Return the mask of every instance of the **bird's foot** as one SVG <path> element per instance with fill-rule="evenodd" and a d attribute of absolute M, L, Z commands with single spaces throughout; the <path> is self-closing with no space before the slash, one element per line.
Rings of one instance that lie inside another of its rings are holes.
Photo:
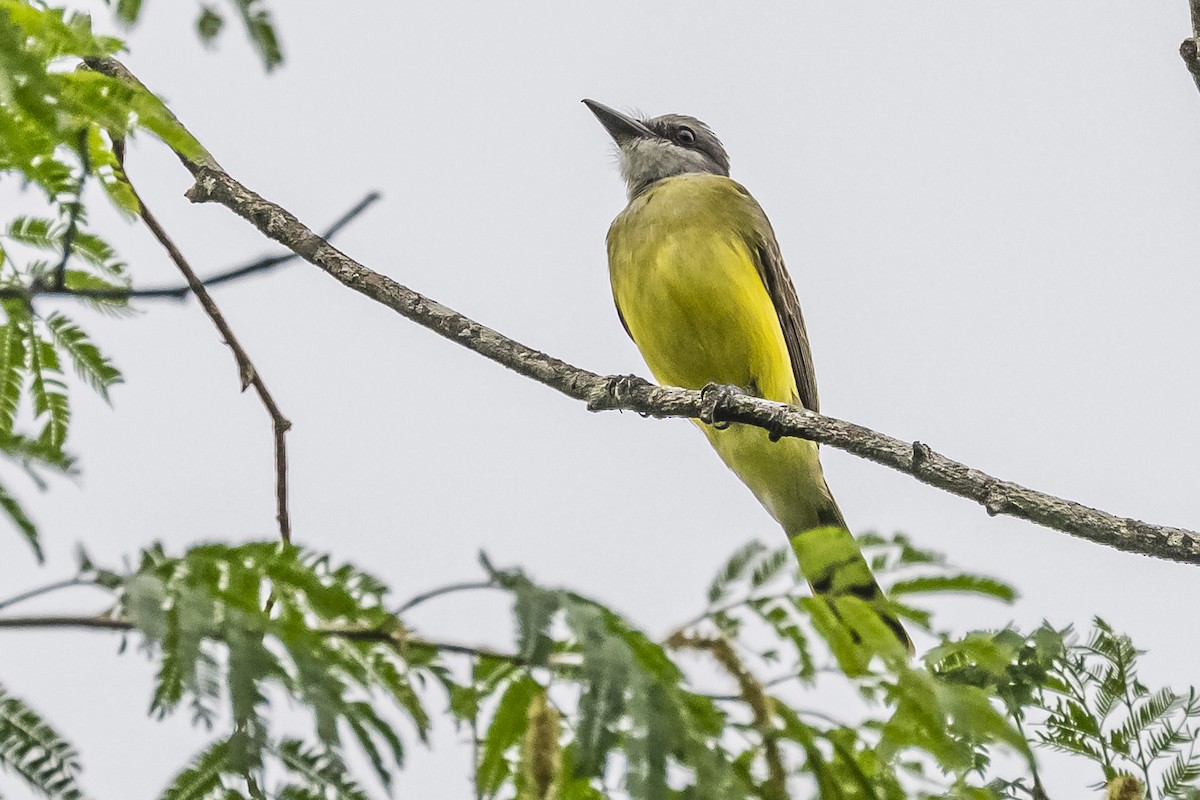
<path fill-rule="evenodd" d="M 630 374 L 608 376 L 602 389 L 597 391 L 587 400 L 587 408 L 592 411 L 600 411 L 623 407 L 628 398 L 638 390 L 650 386 L 649 382 L 638 376 Z"/>
<path fill-rule="evenodd" d="M 719 430 L 723 430 L 729 427 L 731 420 L 721 419 L 722 413 L 727 408 L 740 396 L 744 395 L 745 391 L 737 386 L 709 383 L 701 389 L 701 397 L 702 405 L 700 410 L 699 419 L 706 424 L 710 425 Z"/>

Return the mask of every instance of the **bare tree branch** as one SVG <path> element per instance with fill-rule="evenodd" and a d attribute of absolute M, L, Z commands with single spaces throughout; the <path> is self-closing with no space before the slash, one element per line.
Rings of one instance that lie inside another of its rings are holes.
<path fill-rule="evenodd" d="M 391 309 L 410 320 L 493 361 L 588 405 L 589 410 L 627 410 L 654 417 L 697 418 L 707 423 L 740 423 L 765 428 L 775 437 L 794 436 L 829 445 L 912 476 L 924 483 L 982 504 L 990 515 L 1009 515 L 1128 552 L 1200 565 L 1200 534 L 1185 529 L 1156 525 L 1115 515 L 999 479 L 944 456 L 920 442 L 906 442 L 851 423 L 800 408 L 752 397 L 724 387 L 708 387 L 702 391 L 654 386 L 636 377 L 600 376 L 526 346 L 476 322 L 349 258 L 306 227 L 292 213 L 252 192 L 223 170 L 207 153 L 195 161 L 179 156 L 196 181 L 186 195 L 194 202 L 217 202 L 247 220 L 267 237 L 283 245 L 350 288 Z M 87 61 L 96 70 L 136 81 L 118 61 L 96 58 Z"/>
<path fill-rule="evenodd" d="M 395 613 L 401 614 L 425 602 L 447 594 L 484 589 L 498 589 L 502 588 L 491 581 L 467 581 L 444 586 L 415 595 L 399 607 Z"/>
<path fill-rule="evenodd" d="M 373 642 L 407 648 L 427 648 L 447 653 L 500 660 L 524 666 L 531 665 L 528 660 L 518 655 L 488 648 L 414 637 L 401 630 L 341 627 L 328 627 L 317 630 L 320 635 L 345 639 L 350 641 Z M 35 616 L 0 618 L 0 630 L 40 630 L 73 629 L 118 632 L 131 632 L 137 629 L 130 620 L 106 616 L 43 615 Z"/>
<path fill-rule="evenodd" d="M 252 385 L 273 422 L 277 518 L 281 541 L 291 543 L 291 527 L 288 507 L 286 433 L 292 424 L 283 415 L 265 383 L 209 293 L 192 268 L 149 209 L 129 178 L 123 163 L 123 145 L 117 145 L 115 149 L 139 208 L 141 218 L 183 275 L 188 285 L 234 355 L 237 364 L 243 391 Z"/>
<path fill-rule="evenodd" d="M 79 577 L 73 577 L 22 592 L 0 601 L 0 610 L 4 609 L 22 602 L 67 588 L 78 586 L 96 586 L 93 581 Z"/>
<path fill-rule="evenodd" d="M 1192 27 L 1192 36 L 1182 41 L 1179 51 L 1199 91 L 1200 89 L 1200 0 L 1189 0 L 1189 4 Z"/>

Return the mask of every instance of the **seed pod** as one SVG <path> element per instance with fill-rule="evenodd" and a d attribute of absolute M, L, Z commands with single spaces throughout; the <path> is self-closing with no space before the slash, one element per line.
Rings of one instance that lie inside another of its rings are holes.
<path fill-rule="evenodd" d="M 559 742 L 560 720 L 557 710 L 549 703 L 544 689 L 532 698 L 527 711 L 528 724 L 521 745 L 521 784 L 518 800 L 550 800 L 557 795 L 557 782 L 561 769 L 561 751 Z"/>

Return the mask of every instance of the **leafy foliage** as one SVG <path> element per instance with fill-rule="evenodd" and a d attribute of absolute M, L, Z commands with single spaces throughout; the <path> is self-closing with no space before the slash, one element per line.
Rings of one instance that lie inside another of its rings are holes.
<path fill-rule="evenodd" d="M 513 597 L 514 653 L 473 652 L 466 676 L 443 658 L 464 649 L 420 638 L 388 610 L 386 589 L 370 575 L 317 554 L 273 543 L 199 545 L 176 557 L 154 546 L 125 574 L 81 562 L 80 576 L 115 593 L 110 616 L 134 628 L 141 649 L 158 665 L 150 710 L 159 717 L 186 707 L 197 725 L 224 731 L 176 775 L 163 798 L 292 797 L 361 798 L 369 793 L 345 765 L 349 747 L 356 745 L 386 787 L 405 760 L 404 737 L 426 738 L 432 687 L 444 689 L 449 715 L 477 738 L 476 789 L 480 797 L 557 798 L 781 798 L 813 794 L 836 799 L 1044 797 L 1032 748 L 1049 747 L 1095 762 L 1103 786 L 1135 771 L 1158 799 L 1196 792 L 1195 719 L 1200 713 L 1194 692 L 1152 691 L 1138 682 L 1135 649 L 1099 619 L 1085 644 L 1047 625 L 1027 635 L 1011 630 L 944 635 L 919 666 L 846 636 L 838 616 L 816 619 L 819 605 L 803 602 L 800 576 L 766 547 L 744 548 L 721 569 L 704 611 L 659 642 L 595 599 L 538 584 L 520 571 L 483 562 L 492 585 Z M 915 549 L 907 539 L 865 538 L 882 580 L 948 593 L 981 586 L 980 596 L 1008 595 L 983 578 L 959 576 L 939 555 Z M 274 698 L 296 697 L 311 714 L 312 730 L 304 738 L 274 730 Z M 808 707 L 839 682 L 862 699 L 833 713 Z M 864 668 L 849 676 L 838 666 L 837 647 L 858 647 Z M 1018 775 L 994 765 L 1000 749 L 1019 756 Z M 715 670 L 731 687 L 721 692 L 701 689 Z M 929 616 L 910 615 L 928 629 Z"/>
<path fill-rule="evenodd" d="M 118 39 L 93 34 L 90 17 L 29 0 L 0 0 L 0 178 L 11 176 L 41 191 L 46 213 L 13 217 L 0 227 L 0 303 L 4 309 L 0 333 L 0 451 L 24 462 L 62 463 L 69 458 L 63 449 L 68 437 L 70 418 L 69 391 L 60 365 L 67 361 L 103 396 L 121 376 L 76 323 L 56 312 L 47 317 L 35 311 L 33 299 L 47 293 L 90 293 L 93 306 L 119 312 L 125 308 L 126 268 L 103 238 L 88 230 L 84 190 L 89 181 L 96 181 L 125 214 L 137 214 L 137 202 L 121 171 L 118 142 L 143 128 L 188 151 L 197 147 L 157 99 L 147 92 L 86 69 L 63 69 L 64 64 L 113 54 L 122 47 Z M 41 557 L 36 527 L 7 487 L 0 486 L 0 506 Z M 18 432 L 18 412 L 27 397 L 38 433 Z M 3 443 L 38 441 L 41 451 L 3 449 Z"/>
<path fill-rule="evenodd" d="M 0 451 L 27 466 L 35 460 L 43 465 L 70 460 L 63 448 L 68 440 L 71 416 L 70 391 L 61 366 L 69 363 L 80 377 L 105 398 L 121 374 L 76 322 L 59 312 L 42 315 L 34 303 L 45 295 L 72 294 L 100 311 L 126 313 L 128 281 L 125 265 L 102 237 L 89 229 L 85 188 L 97 184 L 117 209 L 132 219 L 140 213 L 139 201 L 122 170 L 124 141 L 142 131 L 150 132 L 179 152 L 196 157 L 203 151 L 155 95 L 135 83 L 121 81 L 87 67 L 124 49 L 119 39 L 94 33 L 90 15 L 55 7 L 41 0 L 0 0 L 0 179 L 14 178 L 40 194 L 44 211 L 0 221 L 0 445 Z M 264 0 L 232 0 L 232 6 L 269 69 L 283 61 L 278 39 Z M 8 486 L 0 483 L 0 508 L 41 560 L 42 551 L 35 523 Z M 143 9 L 142 0 L 108 0 L 117 20 L 127 26 L 136 23 Z M 219 9 L 204 6 L 198 28 L 203 37 L 212 40 L 221 29 Z M 18 428 L 20 410 L 32 408 L 36 433 Z M 42 450 L 35 454 L 24 443 L 37 440 Z M 23 448 L 10 451 L 3 445 L 20 441 Z"/>
<path fill-rule="evenodd" d="M 496 584 L 512 593 L 519 664 L 480 659 L 465 701 L 451 702 L 452 713 L 478 727 L 487 696 L 497 699 L 481 730 L 476 789 L 482 797 L 498 796 L 509 785 L 528 795 L 530 787 L 554 785 L 562 796 L 605 796 L 616 787 L 631 797 L 788 797 L 793 783 L 807 781 L 827 798 L 910 797 L 902 773 L 915 757 L 930 760 L 949 777 L 948 791 L 985 791 L 969 778 L 986 764 L 986 749 L 1000 744 L 1027 754 L 1027 743 L 986 692 L 976 687 L 939 680 L 933 673 L 879 655 L 865 642 L 852 640 L 838 615 L 817 623 L 805 598 L 789 552 L 752 544 L 734 554 L 711 583 L 707 610 L 658 644 L 610 609 L 572 592 L 540 587 L 518 570 L 498 570 L 485 558 L 482 562 Z M 876 720 L 838 720 L 797 711 L 753 673 L 752 663 L 775 667 L 798 686 L 812 686 L 845 642 L 873 669 L 854 683 L 875 702 Z M 939 556 L 916 550 L 906 540 L 870 539 L 868 545 L 879 564 L 912 581 L 914 566 L 944 570 Z M 736 694 L 716 697 L 698 691 L 677 655 L 688 650 L 704 651 L 735 682 Z M 995 586 L 981 578 L 929 582 L 928 591 L 961 591 L 983 586 L 985 595 L 996 595 Z M 541 752 L 539 764 L 560 763 L 556 777 L 531 780 L 533 753 Z M 553 724 L 537 723 L 544 709 L 553 709 Z M 559 732 L 551 746 L 544 731 L 548 728 Z M 539 749 L 527 744 L 532 737 L 544 743 Z"/>
<path fill-rule="evenodd" d="M 1183 796 L 1195 782 L 1195 696 L 1148 690 L 1136 682 L 1136 651 L 1100 621 L 1085 645 L 1046 625 L 1027 636 L 1012 630 L 945 635 L 920 666 L 852 639 L 837 614 L 816 618 L 823 606 L 804 601 L 801 578 L 787 559 L 759 544 L 741 549 L 718 571 L 704 611 L 658 642 L 610 608 L 574 592 L 539 585 L 522 572 L 482 562 L 492 585 L 512 595 L 514 653 L 475 652 L 467 675 L 444 661 L 444 646 L 418 637 L 388 610 L 385 588 L 370 576 L 323 556 L 270 542 L 236 545 L 202 544 L 175 558 L 155 546 L 126 574 L 97 569 L 85 559 L 80 572 L 116 593 L 112 615 L 131 624 L 158 667 L 150 711 L 160 717 L 186 706 L 198 726 L 228 728 L 176 775 L 163 798 L 286 797 L 366 797 L 367 791 L 345 765 L 349 745 L 356 744 L 382 785 L 389 786 L 406 755 L 400 728 L 422 741 L 429 729 L 430 688 L 442 687 L 450 717 L 477 737 L 476 790 L 480 797 L 558 798 L 784 798 L 813 792 L 837 800 L 955 797 L 1024 797 L 1042 790 L 1032 747 L 1051 747 L 1096 761 L 1104 784 L 1129 771 L 1154 778 L 1155 797 Z M 884 582 L 908 586 L 911 596 L 976 590 L 981 597 L 1012 596 L 1001 583 L 956 572 L 937 554 L 915 548 L 906 538 L 865 537 L 866 550 Z M 271 708 L 277 696 L 297 697 L 313 715 L 310 737 L 275 732 Z M 862 699 L 833 715 L 807 706 L 840 680 Z M 998 749 L 1017 755 L 1027 770 L 1004 776 L 992 763 Z M 840 669 L 837 648 L 853 647 L 863 668 L 849 677 Z M 715 669 L 732 687 L 727 694 L 701 690 Z M 905 606 L 912 620 L 930 631 L 929 617 Z"/>
<path fill-rule="evenodd" d="M 117 591 L 117 611 L 143 635 L 143 647 L 160 663 L 150 709 L 160 717 L 173 712 L 186 702 L 196 722 L 210 728 L 226 716 L 234 728 L 219 751 L 226 772 L 236 775 L 260 774 L 270 755 L 292 770 L 308 764 L 310 788 L 317 775 L 331 776 L 338 770 L 347 732 L 368 757 L 385 786 L 405 756 L 395 723 L 376 710 L 381 699 L 402 715 L 420 740 L 426 737 L 430 721 L 413 684 L 441 670 L 431 651 L 402 653 L 404 630 L 383 605 L 384 587 L 373 578 L 347 565 L 333 565 L 328 558 L 268 542 L 236 546 L 202 545 L 175 559 L 154 547 L 144 553 L 138 569 L 122 580 Z M 311 712 L 318 749 L 273 740 L 266 715 L 272 691 L 300 699 Z M 194 775 L 212 773 L 216 750 L 197 759 Z M 189 773 L 187 783 L 199 780 Z"/>
<path fill-rule="evenodd" d="M 1043 691 L 1043 701 L 1047 714 L 1037 733 L 1040 741 L 1054 748 L 1086 757 L 1103 767 L 1104 784 L 1123 774 L 1140 777 L 1151 798 L 1177 798 L 1200 778 L 1200 755 L 1196 751 L 1197 737 L 1200 732 L 1200 698 L 1192 688 L 1185 695 L 1164 687 L 1152 692 L 1138 677 L 1137 651 L 1127 636 L 1117 634 L 1104 620 L 1097 618 L 1086 642 L 1072 647 L 1057 663 L 1055 678 Z"/>

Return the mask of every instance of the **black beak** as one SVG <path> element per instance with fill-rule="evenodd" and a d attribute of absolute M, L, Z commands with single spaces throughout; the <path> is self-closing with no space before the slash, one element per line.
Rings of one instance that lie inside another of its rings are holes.
<path fill-rule="evenodd" d="M 588 99 L 582 101 L 598 119 L 618 145 L 622 145 L 629 141 L 639 138 L 652 138 L 657 135 L 640 121 L 625 115 L 613 109 L 598 102 Z"/>

